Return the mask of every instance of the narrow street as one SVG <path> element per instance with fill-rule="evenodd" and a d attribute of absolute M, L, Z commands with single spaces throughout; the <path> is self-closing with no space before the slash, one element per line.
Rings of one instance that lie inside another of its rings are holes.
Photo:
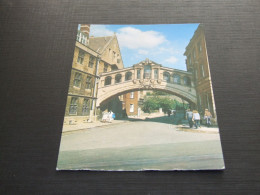
<path fill-rule="evenodd" d="M 209 128 L 209 131 L 201 131 L 197 129 L 186 130 L 178 128 L 178 126 L 172 124 L 172 117 L 160 117 L 146 120 L 134 120 L 110 126 L 105 126 L 65 133 L 63 132 L 60 149 L 60 153 L 57 166 L 59 170 L 67 169 L 78 170 L 76 169 L 97 170 L 126 170 L 130 171 L 137 170 L 166 170 L 210 169 L 220 169 L 224 167 L 221 145 L 218 131 L 211 131 L 218 128 Z"/>

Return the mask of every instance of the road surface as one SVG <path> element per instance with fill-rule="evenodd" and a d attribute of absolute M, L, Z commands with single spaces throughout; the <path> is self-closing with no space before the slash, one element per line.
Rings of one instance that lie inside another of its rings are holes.
<path fill-rule="evenodd" d="M 171 119 L 167 117 L 161 117 L 160 119 L 143 121 L 130 121 L 126 123 L 77 131 L 69 133 L 64 133 L 62 136 L 57 168 L 59 170 L 76 170 L 80 169 L 91 170 L 116 170 L 121 171 L 125 170 L 129 171 L 146 170 L 196 170 L 200 169 L 207 170 L 224 168 L 224 164 L 220 140 L 218 133 L 206 132 L 202 133 L 196 130 L 188 131 L 181 131 L 176 125 L 172 125 Z"/>

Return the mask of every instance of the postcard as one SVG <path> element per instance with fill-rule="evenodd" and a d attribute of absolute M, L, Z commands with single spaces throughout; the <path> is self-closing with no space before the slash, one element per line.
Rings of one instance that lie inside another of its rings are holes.
<path fill-rule="evenodd" d="M 160 171 L 173 170 L 221 170 L 225 169 L 211 79 L 204 28 L 204 24 L 166 24 L 144 25 L 109 25 L 79 24 L 75 41 L 75 47 L 72 62 L 71 72 L 64 118 L 60 147 L 57 164 L 57 170 L 83 170 L 106 171 L 137 171 L 156 170 Z"/>

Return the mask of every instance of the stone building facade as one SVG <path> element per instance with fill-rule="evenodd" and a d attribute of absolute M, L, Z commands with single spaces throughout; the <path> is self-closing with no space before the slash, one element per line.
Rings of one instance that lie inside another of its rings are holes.
<path fill-rule="evenodd" d="M 216 115 L 214 99 L 212 87 L 212 83 L 211 79 L 208 59 L 206 45 L 204 27 L 203 29 L 203 24 L 200 24 L 195 32 L 188 45 L 184 54 L 187 58 L 186 61 L 187 71 L 193 73 L 194 77 L 193 76 L 197 95 L 197 105 L 198 111 L 202 114 L 204 114 L 204 110 L 207 109 L 212 113 L 213 117 L 216 117 Z"/>
<path fill-rule="evenodd" d="M 83 24 L 77 34 L 73 59 L 71 75 L 70 80 L 67 100 L 65 113 L 64 124 L 74 124 L 87 122 L 95 119 L 96 113 L 96 106 L 97 92 L 99 76 L 102 72 L 107 72 L 118 69 L 124 67 L 116 35 L 104 37 L 89 37 L 90 25 L 86 24 Z"/>
<path fill-rule="evenodd" d="M 123 100 L 122 105 L 123 103 L 122 109 L 126 111 L 127 116 L 136 116 L 138 115 L 138 111 L 139 105 L 138 106 L 139 96 L 139 92 L 137 91 L 133 91 L 128 93 L 127 93 L 123 95 Z"/>

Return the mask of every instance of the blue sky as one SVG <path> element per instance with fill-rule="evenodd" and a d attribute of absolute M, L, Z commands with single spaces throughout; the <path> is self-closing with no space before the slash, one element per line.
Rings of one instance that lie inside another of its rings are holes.
<path fill-rule="evenodd" d="M 165 24 L 161 25 L 155 25 L 90 25 L 90 35 L 96 36 L 109 36 L 116 33 L 118 39 L 122 57 L 123 58 L 124 66 L 128 67 L 139 62 L 148 58 L 153 61 L 167 67 L 179 69 L 186 70 L 186 66 L 185 61 L 186 57 L 184 56 L 185 48 L 188 44 L 199 24 Z"/>

